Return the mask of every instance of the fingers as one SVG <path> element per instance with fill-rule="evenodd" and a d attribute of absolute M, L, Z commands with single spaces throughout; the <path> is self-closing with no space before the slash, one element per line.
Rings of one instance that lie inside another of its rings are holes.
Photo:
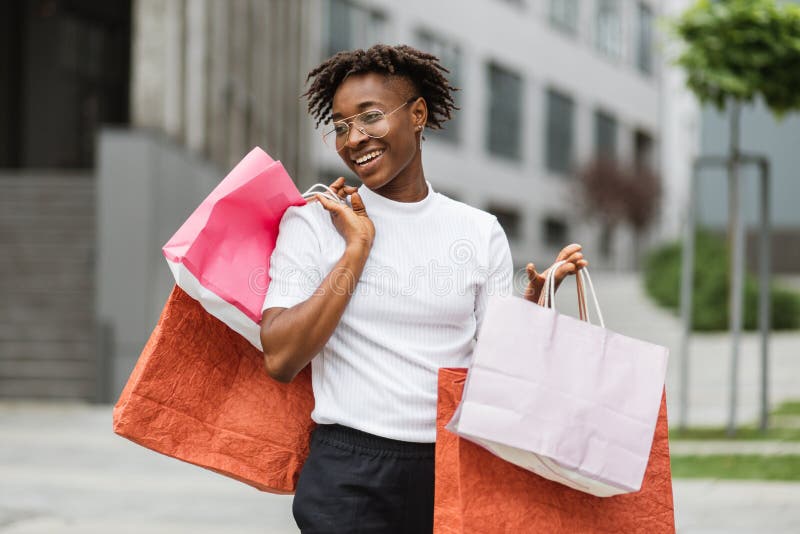
<path fill-rule="evenodd" d="M 332 183 L 331 183 L 329 187 L 337 194 L 339 194 L 339 191 L 345 183 L 345 181 L 344 177 L 339 177 Z"/>
<path fill-rule="evenodd" d="M 345 200 L 347 196 L 352 194 L 357 191 L 357 188 L 349 185 L 346 185 L 344 177 L 338 177 L 329 187 L 340 199 Z"/>
<path fill-rule="evenodd" d="M 323 206 L 324 208 L 332 214 L 337 213 L 341 210 L 343 206 L 331 200 L 325 196 L 317 192 L 314 196 Z"/>
<path fill-rule="evenodd" d="M 345 185 L 347 186 L 345 186 L 339 190 L 339 196 L 344 200 L 348 196 L 353 194 L 359 190 L 355 187 Z"/>
<path fill-rule="evenodd" d="M 353 192 L 351 196 L 351 203 L 353 211 L 355 211 L 357 215 L 362 216 L 368 216 L 363 202 L 360 196 L 357 192 Z"/>
<path fill-rule="evenodd" d="M 582 250 L 582 245 L 574 243 L 563 248 L 557 256 L 556 261 L 566 260 L 575 253 Z"/>

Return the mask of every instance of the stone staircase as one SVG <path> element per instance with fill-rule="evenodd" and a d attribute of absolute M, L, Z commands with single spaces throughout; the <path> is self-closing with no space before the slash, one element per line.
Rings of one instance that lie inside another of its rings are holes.
<path fill-rule="evenodd" d="M 26 171 L 16 174 L 0 172 L 0 398 L 94 399 L 96 395 L 97 369 L 94 318 L 95 181 L 93 174 L 56 173 Z"/>

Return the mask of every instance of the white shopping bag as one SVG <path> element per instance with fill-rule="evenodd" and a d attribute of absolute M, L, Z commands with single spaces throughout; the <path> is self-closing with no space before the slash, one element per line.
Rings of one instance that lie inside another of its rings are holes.
<path fill-rule="evenodd" d="M 639 491 L 648 462 L 663 390 L 668 354 L 665 347 L 622 335 L 605 328 L 589 274 L 584 268 L 577 277 L 580 307 L 585 313 L 586 304 L 581 275 L 585 278 L 600 320 L 600 326 L 559 313 L 553 307 L 554 288 L 553 275 L 558 264 L 549 271 L 543 294 L 542 306 L 517 297 L 490 297 L 460 405 L 447 428 L 464 438 L 479 444 L 506 460 L 547 478 L 593 495 L 603 497 Z"/>

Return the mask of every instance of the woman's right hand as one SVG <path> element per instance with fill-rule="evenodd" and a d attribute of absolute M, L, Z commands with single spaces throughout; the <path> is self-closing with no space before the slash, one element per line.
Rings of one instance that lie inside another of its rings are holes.
<path fill-rule="evenodd" d="M 371 249 L 374 240 L 375 230 L 373 223 L 369 218 L 360 195 L 356 192 L 352 192 L 351 197 L 352 208 L 348 205 L 335 202 L 320 194 L 315 197 L 330 214 L 333 223 L 339 233 L 345 240 L 346 245 L 365 246 L 367 250 Z"/>

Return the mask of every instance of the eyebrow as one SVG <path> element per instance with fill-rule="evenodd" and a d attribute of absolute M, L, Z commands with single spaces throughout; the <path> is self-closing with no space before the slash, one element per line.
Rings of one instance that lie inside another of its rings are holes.
<path fill-rule="evenodd" d="M 364 110 L 369 109 L 375 108 L 377 106 L 383 106 L 383 104 L 378 102 L 372 101 L 366 101 L 359 104 L 357 108 L 363 112 Z M 358 114 L 358 113 L 349 117 L 344 117 L 339 113 L 334 113 L 331 118 L 335 121 L 341 120 L 346 118 L 350 118 Z"/>

